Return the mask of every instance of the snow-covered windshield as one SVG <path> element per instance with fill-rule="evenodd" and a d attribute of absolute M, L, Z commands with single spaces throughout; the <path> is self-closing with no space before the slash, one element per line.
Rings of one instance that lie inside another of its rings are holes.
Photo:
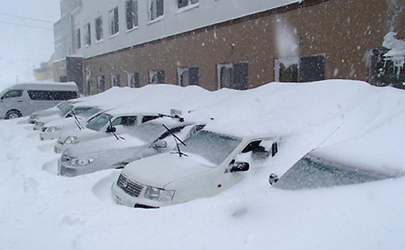
<path fill-rule="evenodd" d="M 80 115 L 81 117 L 88 118 L 96 113 L 101 111 L 100 109 L 91 107 L 76 107 L 78 108 L 74 108 L 73 111 L 75 115 Z"/>
<path fill-rule="evenodd" d="M 62 117 L 66 115 L 73 107 L 74 106 L 69 103 L 71 102 L 64 102 L 60 105 L 58 105 L 59 110 L 60 109 L 59 113 L 61 117 L 62 115 Z"/>
<path fill-rule="evenodd" d="M 140 139 L 145 142 L 149 142 L 157 138 L 161 133 L 165 131 L 165 128 L 159 123 L 152 123 L 148 122 L 150 123 L 145 123 L 138 126 L 131 130 L 130 134 Z"/>
<path fill-rule="evenodd" d="M 108 123 L 112 116 L 108 114 L 104 113 L 102 113 L 95 117 L 90 120 L 86 126 L 86 128 L 93 130 L 98 131 Z"/>
<path fill-rule="evenodd" d="M 202 130 L 195 135 L 188 138 L 185 142 L 186 146 L 181 145 L 181 151 L 186 153 L 198 155 L 204 158 L 210 162 L 218 165 L 224 161 L 234 150 L 241 142 L 242 140 L 239 138 Z"/>
<path fill-rule="evenodd" d="M 360 183 L 385 179 L 390 177 L 389 175 L 377 172 L 374 172 L 362 169 L 352 166 L 348 166 L 312 155 L 307 154 L 292 166 L 278 181 L 274 186 L 281 189 L 287 189 L 291 190 L 323 187 L 327 187 L 345 185 Z"/>

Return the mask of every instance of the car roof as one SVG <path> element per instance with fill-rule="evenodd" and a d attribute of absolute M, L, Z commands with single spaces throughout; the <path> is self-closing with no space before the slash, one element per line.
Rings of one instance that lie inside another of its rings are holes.
<path fill-rule="evenodd" d="M 20 83 L 10 86 L 9 89 L 17 89 L 38 90 L 56 90 L 63 91 L 61 90 L 74 91 L 78 91 L 78 89 L 77 85 L 73 82 L 62 83 L 52 82 L 27 82 L 23 83 Z"/>

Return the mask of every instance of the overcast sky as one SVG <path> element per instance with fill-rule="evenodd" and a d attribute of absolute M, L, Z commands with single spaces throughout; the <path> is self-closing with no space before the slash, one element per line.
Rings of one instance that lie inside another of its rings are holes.
<path fill-rule="evenodd" d="M 34 80 L 33 69 L 39 67 L 41 62 L 49 60 L 54 51 L 53 25 L 60 17 L 60 7 L 59 0 L 0 0 L 0 28 L 1 32 L 0 41 L 0 88 L 15 82 L 18 76 L 19 81 Z M 43 20 L 49 22 L 38 21 L 33 19 Z"/>

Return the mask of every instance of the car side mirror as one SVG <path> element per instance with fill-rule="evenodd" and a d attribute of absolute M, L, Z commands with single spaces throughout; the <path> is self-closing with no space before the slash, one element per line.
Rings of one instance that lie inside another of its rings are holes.
<path fill-rule="evenodd" d="M 272 173 L 273 174 L 270 174 L 269 179 L 269 183 L 272 187 L 279 179 L 278 176 L 276 174 Z"/>
<path fill-rule="evenodd" d="M 154 149 L 159 149 L 166 148 L 167 146 L 167 142 L 164 140 L 159 140 L 155 142 L 154 142 L 152 146 Z"/>
<path fill-rule="evenodd" d="M 116 128 L 112 126 L 108 126 L 106 130 L 106 133 L 115 133 L 116 132 Z"/>
<path fill-rule="evenodd" d="M 232 173 L 235 172 L 245 172 L 249 170 L 250 168 L 250 166 L 248 162 L 234 162 L 229 165 L 228 171 Z"/>

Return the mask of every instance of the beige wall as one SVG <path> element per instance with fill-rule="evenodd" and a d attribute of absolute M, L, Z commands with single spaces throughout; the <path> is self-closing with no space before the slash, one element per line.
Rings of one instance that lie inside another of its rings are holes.
<path fill-rule="evenodd" d="M 216 64 L 243 61 L 249 61 L 249 89 L 275 80 L 274 75 L 274 60 L 279 57 L 275 41 L 276 25 L 287 23 L 295 29 L 296 36 L 300 42 L 298 55 L 326 54 L 325 79 L 340 78 L 347 79 L 368 80 L 368 52 L 373 48 L 381 47 L 384 35 L 388 32 L 394 12 L 389 4 L 390 0 L 332 0 L 328 1 L 314 0 L 312 5 L 301 8 L 283 8 L 254 15 L 237 20 L 161 40 L 154 42 L 85 60 L 86 67 L 90 67 L 95 85 L 97 84 L 97 76 L 102 75 L 106 76 L 106 88 L 111 87 L 110 74 L 121 74 L 121 86 L 127 83 L 126 71 L 140 73 L 141 86 L 148 84 L 148 74 L 149 70 L 161 69 L 165 71 L 166 83 L 177 84 L 177 67 L 198 67 L 200 76 L 199 81 L 201 86 L 209 90 L 217 90 Z M 396 16 L 393 27 L 404 27 L 405 16 L 403 12 Z M 398 35 L 404 36 L 403 28 Z"/>

